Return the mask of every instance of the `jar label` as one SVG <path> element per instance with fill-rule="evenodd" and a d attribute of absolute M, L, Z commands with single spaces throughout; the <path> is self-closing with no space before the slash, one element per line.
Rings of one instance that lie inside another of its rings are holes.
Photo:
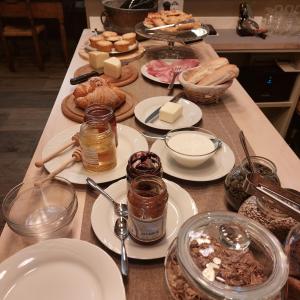
<path fill-rule="evenodd" d="M 98 165 L 99 163 L 98 155 L 99 155 L 96 150 L 87 148 L 88 147 L 82 147 L 82 157 L 83 161 L 90 165 Z"/>
<path fill-rule="evenodd" d="M 134 216 L 130 214 L 128 220 L 128 229 L 131 235 L 137 240 L 143 242 L 150 242 L 155 241 L 161 238 L 165 235 L 166 229 L 166 218 L 167 208 L 165 208 L 163 213 L 160 217 L 153 219 L 141 219 Z"/>

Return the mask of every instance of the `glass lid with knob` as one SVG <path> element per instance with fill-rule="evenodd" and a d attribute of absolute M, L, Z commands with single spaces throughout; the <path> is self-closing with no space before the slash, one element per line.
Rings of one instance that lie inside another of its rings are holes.
<path fill-rule="evenodd" d="M 288 275 L 288 266 L 287 259 L 278 240 L 268 231 L 259 224 L 249 219 L 234 213 L 221 211 L 223 212 L 214 212 L 197 215 L 189 219 L 181 228 L 178 235 L 177 246 L 177 256 L 178 262 L 183 272 L 190 283 L 200 291 L 213 299 L 257 299 L 273 299 L 279 294 L 287 279 Z"/>

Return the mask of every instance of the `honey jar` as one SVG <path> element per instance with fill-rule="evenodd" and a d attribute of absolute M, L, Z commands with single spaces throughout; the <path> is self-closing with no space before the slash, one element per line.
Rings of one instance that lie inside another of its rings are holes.
<path fill-rule="evenodd" d="M 139 176 L 133 179 L 129 187 L 128 196 L 128 229 L 131 236 L 135 241 L 144 244 L 152 244 L 162 240 L 166 233 L 166 224 L 167 208 L 168 194 L 165 182 L 159 176 L 147 175 Z"/>
<path fill-rule="evenodd" d="M 80 145 L 82 152 L 82 161 L 85 168 L 90 171 L 95 171 L 95 172 L 108 170 L 113 168 L 117 165 L 116 152 L 115 135 L 114 135 L 111 127 L 109 122 L 97 119 L 98 118 L 91 118 L 81 125 L 80 129 L 79 138 Z"/>
<path fill-rule="evenodd" d="M 117 128 L 115 115 L 113 110 L 112 107 L 104 105 L 98 104 L 92 104 L 85 109 L 85 112 L 84 121 L 89 121 L 96 120 L 105 122 L 109 122 L 114 135 L 115 135 L 115 141 L 117 147 L 118 143 Z"/>

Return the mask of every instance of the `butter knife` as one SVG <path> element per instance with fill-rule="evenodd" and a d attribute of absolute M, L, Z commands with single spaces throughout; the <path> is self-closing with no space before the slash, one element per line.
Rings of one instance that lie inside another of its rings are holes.
<path fill-rule="evenodd" d="M 103 74 L 103 69 L 100 69 L 97 71 L 94 70 L 88 73 L 83 74 L 76 77 L 70 79 L 70 83 L 71 85 L 75 85 L 86 81 L 90 78 L 96 76 L 101 76 L 99 75 Z"/>
<path fill-rule="evenodd" d="M 160 106 L 147 117 L 144 122 L 146 123 L 151 122 L 158 117 L 159 113 L 160 110 L 162 106 Z M 179 93 L 172 98 L 169 102 L 177 102 L 183 95 L 184 97 L 184 92 L 181 92 Z"/>

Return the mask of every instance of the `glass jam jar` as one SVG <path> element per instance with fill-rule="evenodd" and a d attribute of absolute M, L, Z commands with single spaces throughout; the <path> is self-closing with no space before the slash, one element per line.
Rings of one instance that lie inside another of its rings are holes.
<path fill-rule="evenodd" d="M 167 208 L 168 194 L 166 185 L 161 177 L 150 175 L 145 175 L 134 178 L 131 182 L 128 193 L 128 229 L 131 236 L 136 242 L 144 244 L 153 244 L 163 239 L 166 233 L 166 224 Z"/>
<path fill-rule="evenodd" d="M 114 135 L 111 128 L 110 123 L 99 120 L 93 119 L 89 119 L 84 123 L 80 126 L 79 140 L 82 153 L 82 160 L 84 167 L 88 170 L 97 172 L 111 169 L 115 167 L 117 163 L 116 154 L 115 136 Z"/>
<path fill-rule="evenodd" d="M 139 176 L 144 175 L 153 175 L 157 176 L 162 177 L 163 172 L 161 162 L 159 156 L 152 152 L 148 151 L 140 151 L 131 155 L 128 161 L 127 168 L 126 166 L 127 176 L 127 182 L 130 184 L 133 179 Z"/>
<path fill-rule="evenodd" d="M 235 213 L 221 211 L 223 212 L 209 212 L 196 215 L 187 220 L 180 229 L 177 237 L 170 246 L 164 263 L 166 282 L 172 298 L 177 300 L 182 299 L 205 300 L 217 299 L 248 300 L 279 300 L 281 296 L 281 291 L 287 281 L 289 269 L 287 258 L 278 240 L 260 224 Z"/>
<path fill-rule="evenodd" d="M 237 211 L 241 205 L 250 195 L 244 191 L 243 186 L 244 181 L 246 177 L 250 172 L 249 166 L 246 158 L 244 158 L 239 166 L 233 168 L 231 172 L 226 176 L 224 186 L 225 184 L 225 197 L 227 202 L 233 209 Z M 258 156 L 251 156 L 250 158 L 254 165 L 256 171 L 265 178 L 270 180 L 279 185 L 280 185 L 280 181 L 277 175 L 277 170 L 275 165 L 273 162 L 266 158 Z"/>
<path fill-rule="evenodd" d="M 115 115 L 113 110 L 112 107 L 104 105 L 96 104 L 92 104 L 85 109 L 84 121 L 90 121 L 94 120 L 98 121 L 109 122 L 111 126 L 111 128 L 115 136 L 115 139 L 116 147 L 118 146 L 117 127 L 117 125 Z"/>

